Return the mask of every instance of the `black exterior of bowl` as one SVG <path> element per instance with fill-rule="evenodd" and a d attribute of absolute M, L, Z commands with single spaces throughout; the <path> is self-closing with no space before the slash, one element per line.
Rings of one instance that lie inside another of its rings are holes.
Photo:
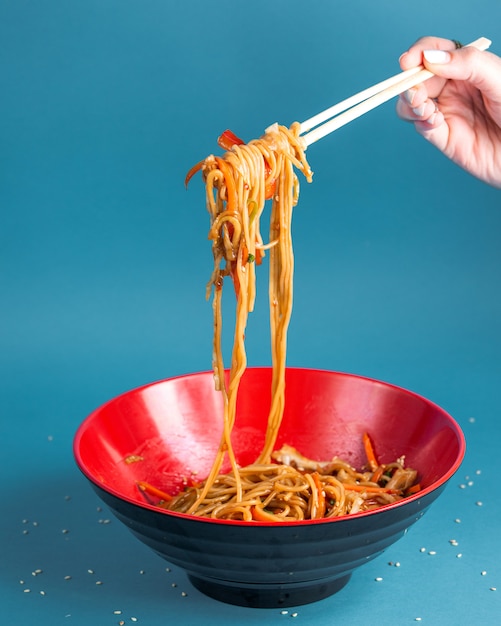
<path fill-rule="evenodd" d="M 445 483 L 418 499 L 381 509 L 375 513 L 358 515 L 327 521 L 270 525 L 216 522 L 174 515 L 141 507 L 116 497 L 90 481 L 99 496 L 136 537 L 162 557 L 186 571 L 193 585 L 205 594 L 226 603 L 257 608 L 274 608 L 305 604 L 325 598 L 339 591 L 347 582 L 355 569 L 381 554 L 385 549 L 403 536 L 408 528 L 420 518 L 445 487 Z"/>

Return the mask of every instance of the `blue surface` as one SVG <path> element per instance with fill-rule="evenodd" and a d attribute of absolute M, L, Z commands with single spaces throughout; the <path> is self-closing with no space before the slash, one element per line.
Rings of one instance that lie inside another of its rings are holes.
<path fill-rule="evenodd" d="M 97 405 L 129 388 L 172 375 L 210 368 L 211 311 L 203 296 L 211 264 L 202 186 L 196 181 L 187 194 L 182 183 L 188 167 L 215 149 L 215 137 L 227 126 L 246 139 L 260 135 L 268 124 L 305 119 L 345 97 L 397 72 L 399 54 L 421 34 L 437 34 L 469 41 L 485 35 L 493 40 L 493 51 L 501 53 L 501 6 L 498 0 L 423 2 L 417 7 L 387 1 L 351 3 L 283 1 L 242 3 L 96 1 L 37 3 L 19 0 L 0 5 L 0 414 L 2 474 L 0 622 L 16 625 L 146 624 L 156 626 L 178 620 L 190 625 L 288 623 L 308 625 L 409 624 L 499 624 L 501 620 L 500 505 L 496 490 L 499 464 L 501 352 L 501 195 L 450 164 L 396 117 L 390 103 L 310 147 L 308 155 L 315 174 L 313 185 L 304 185 L 295 217 L 296 272 L 295 305 L 289 345 L 289 364 L 334 369 L 375 377 L 412 389 L 445 407 L 463 427 L 469 448 L 463 466 L 436 504 L 399 544 L 357 572 L 340 594 L 316 604 L 281 611 L 237 608 L 212 601 L 193 589 L 182 572 L 164 562 L 134 539 L 99 503 L 73 463 L 71 444 L 77 426 Z M 264 311 L 256 311 L 249 334 L 250 363 L 268 364 Z"/>

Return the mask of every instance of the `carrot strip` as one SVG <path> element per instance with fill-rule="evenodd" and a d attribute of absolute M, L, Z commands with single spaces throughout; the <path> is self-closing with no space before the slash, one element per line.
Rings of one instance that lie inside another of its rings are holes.
<path fill-rule="evenodd" d="M 283 522 L 284 520 L 278 516 L 272 513 L 265 510 L 257 505 L 251 507 L 252 518 L 256 521 L 268 522 L 272 522 L 276 523 L 279 522 Z"/>
<path fill-rule="evenodd" d="M 379 465 L 373 473 L 371 478 L 371 482 L 379 483 L 384 473 L 385 467 L 384 465 Z"/>
<path fill-rule="evenodd" d="M 264 251 L 260 248 L 256 248 L 255 261 L 256 265 L 261 265 L 264 257 Z"/>
<path fill-rule="evenodd" d="M 348 483 L 342 483 L 345 489 L 348 490 L 360 492 L 377 493 L 385 493 L 396 494 L 400 493 L 401 490 L 382 487 L 378 487 L 369 485 L 354 484 Z"/>
<path fill-rule="evenodd" d="M 174 497 L 168 494 L 144 481 L 137 481 L 137 485 L 140 490 L 149 494 L 157 497 L 165 501 L 169 501 Z"/>
<path fill-rule="evenodd" d="M 411 495 L 420 491 L 421 489 L 421 485 L 418 483 L 417 483 L 413 485 L 406 490 L 405 495 Z"/>
<path fill-rule="evenodd" d="M 185 186 L 188 187 L 188 185 L 191 179 L 196 173 L 202 169 L 204 163 L 204 159 L 196 164 L 190 169 L 186 175 L 185 180 Z"/>
<path fill-rule="evenodd" d="M 215 157 L 216 162 L 219 169 L 223 175 L 227 190 L 227 210 L 237 210 L 238 200 L 238 196 L 234 178 L 228 165 L 223 158 L 219 157 Z"/>
<path fill-rule="evenodd" d="M 317 489 L 318 497 L 318 509 L 315 516 L 317 519 L 325 517 L 326 505 L 326 501 L 325 494 L 322 483 L 321 483 L 319 474 L 315 470 L 311 475 Z"/>
<path fill-rule="evenodd" d="M 371 440 L 367 432 L 363 433 L 363 443 L 367 459 L 370 469 L 374 472 L 378 468 L 379 464 L 377 460 Z"/>

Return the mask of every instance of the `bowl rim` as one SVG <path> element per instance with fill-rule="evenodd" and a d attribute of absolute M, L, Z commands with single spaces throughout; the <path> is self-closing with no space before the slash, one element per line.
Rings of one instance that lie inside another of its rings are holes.
<path fill-rule="evenodd" d="M 415 392 L 401 386 L 368 376 L 323 368 L 315 368 L 296 366 L 287 366 L 286 370 L 302 371 L 334 374 L 338 376 L 357 379 L 381 385 L 406 394 L 426 403 L 429 407 L 438 410 L 450 424 L 458 439 L 459 449 L 455 461 L 444 475 L 423 489 L 396 502 L 384 505 L 377 509 L 330 518 L 277 522 L 270 522 L 218 519 L 197 516 L 164 509 L 147 502 L 141 502 L 123 494 L 114 488 L 99 481 L 87 468 L 80 453 L 81 440 L 88 426 L 98 414 L 108 406 L 127 395 L 141 392 L 164 383 L 185 378 L 213 374 L 212 370 L 207 370 L 170 376 L 129 389 L 107 400 L 92 411 L 78 426 L 73 439 L 73 454 L 78 468 L 90 482 L 101 490 L 119 500 L 141 509 L 149 510 L 157 514 L 204 524 L 217 524 L 244 527 L 274 527 L 311 526 L 321 524 L 339 523 L 374 516 L 406 505 L 424 498 L 445 485 L 459 469 L 464 458 L 466 450 L 465 436 L 458 422 L 443 408 L 431 400 Z M 271 370 L 270 366 L 248 366 L 246 370 Z"/>

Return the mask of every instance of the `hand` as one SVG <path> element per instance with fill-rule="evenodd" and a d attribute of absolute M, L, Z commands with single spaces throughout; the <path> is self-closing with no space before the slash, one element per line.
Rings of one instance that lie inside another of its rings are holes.
<path fill-rule="evenodd" d="M 400 95 L 397 105 L 397 113 L 401 119 L 413 122 L 417 131 L 453 161 L 476 177 L 496 187 L 501 188 L 501 58 L 493 54 L 468 47 L 457 49 L 455 43 L 450 40 L 431 37 L 426 37 L 419 40 L 400 57 L 401 68 L 405 70 L 422 64 L 436 76 Z"/>

